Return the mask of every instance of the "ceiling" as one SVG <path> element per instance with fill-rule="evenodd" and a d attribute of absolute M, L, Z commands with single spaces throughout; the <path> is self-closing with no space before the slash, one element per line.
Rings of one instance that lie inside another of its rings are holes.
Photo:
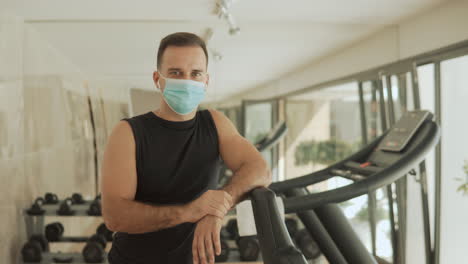
<path fill-rule="evenodd" d="M 169 1 L 153 0 L 127 1 L 104 0 L 98 1 L 84 0 L 76 1 L 54 0 L 31 1 L 17 0 L 3 0 L 8 10 L 22 17 L 38 31 L 57 49 L 78 66 L 91 78 L 129 79 L 134 87 L 146 89 L 155 89 L 151 78 L 155 65 L 156 51 L 161 38 L 168 34 L 179 31 L 187 31 L 202 35 L 210 26 L 215 32 L 208 45 L 211 50 L 215 50 L 223 54 L 223 59 L 217 63 L 210 57 L 209 71 L 212 76 L 208 94 L 208 101 L 220 100 L 227 97 L 275 80 L 300 69 L 316 60 L 354 43 L 387 26 L 432 7 L 446 0 L 358 0 L 353 1 L 331 0 L 326 1 L 306 0 L 275 1 L 271 0 L 238 0 L 233 2 L 231 12 L 241 30 L 240 35 L 232 36 L 227 33 L 228 29 L 226 22 L 219 19 L 215 13 L 216 0 L 173 0 Z"/>

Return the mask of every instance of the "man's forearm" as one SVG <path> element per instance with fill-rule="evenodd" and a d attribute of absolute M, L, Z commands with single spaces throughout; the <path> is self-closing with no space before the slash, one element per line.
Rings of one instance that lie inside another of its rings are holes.
<path fill-rule="evenodd" d="M 222 189 L 228 192 L 233 198 L 233 206 L 245 199 L 247 194 L 252 190 L 259 187 L 266 187 L 270 185 L 271 181 L 271 173 L 267 166 L 260 163 L 251 163 L 243 166 L 237 171 L 234 174 L 229 181 Z"/>
<path fill-rule="evenodd" d="M 106 224 L 113 231 L 132 233 L 136 234 L 156 231 L 162 229 L 172 227 L 187 221 L 186 220 L 183 205 L 152 205 L 130 200 L 120 199 L 117 203 L 113 205 L 106 210 L 104 210 L 107 206 L 103 206 L 103 213 Z"/>

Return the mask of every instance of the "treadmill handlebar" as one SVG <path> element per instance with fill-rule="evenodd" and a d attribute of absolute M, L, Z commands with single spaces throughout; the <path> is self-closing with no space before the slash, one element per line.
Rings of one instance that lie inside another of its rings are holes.
<path fill-rule="evenodd" d="M 258 142 L 255 144 L 260 152 L 267 150 L 276 145 L 280 139 L 281 140 L 286 134 L 288 129 L 285 122 L 280 122 L 274 127 L 270 133 Z"/>
<path fill-rule="evenodd" d="M 349 156 L 343 160 L 336 163 L 327 168 L 302 176 L 296 178 L 290 179 L 283 181 L 273 183 L 268 187 L 277 193 L 281 193 L 288 190 L 296 188 L 302 188 L 314 184 L 327 180 L 333 176 L 332 170 L 336 168 L 341 168 L 346 162 L 355 160 L 359 160 L 366 155 L 375 148 L 377 147 L 381 140 L 385 137 L 386 133 L 379 137 L 374 140 L 362 149 L 355 153 Z"/>
<path fill-rule="evenodd" d="M 330 203 L 336 203 L 345 201 L 361 195 L 363 195 L 392 183 L 405 175 L 409 171 L 425 159 L 428 152 L 438 143 L 440 136 L 440 128 L 434 121 L 427 121 L 421 128 L 419 142 L 409 149 L 399 160 L 378 172 L 364 179 L 349 185 L 331 190 L 297 197 L 289 198 L 284 200 L 285 213 L 292 213 L 312 209 L 323 204 Z M 295 187 L 307 187 L 308 183 L 299 186 L 299 182 L 296 182 Z M 314 177 L 313 173 L 307 177 Z"/>

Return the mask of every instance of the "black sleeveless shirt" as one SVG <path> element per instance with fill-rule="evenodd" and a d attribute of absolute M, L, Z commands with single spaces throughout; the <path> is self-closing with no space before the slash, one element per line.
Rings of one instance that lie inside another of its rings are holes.
<path fill-rule="evenodd" d="M 183 204 L 190 202 L 208 190 L 217 188 L 219 171 L 221 164 L 216 127 L 209 111 L 205 110 L 197 112 L 194 118 L 190 120 L 177 122 L 165 120 L 151 112 L 130 118 L 121 119 L 127 121 L 131 126 L 136 146 L 137 187 L 135 201 L 158 205 Z M 183 223 L 174 227 L 142 234 L 131 234 L 120 232 L 116 232 L 108 257 L 110 264 L 139 264 L 192 263 L 192 243 L 195 223 Z"/>

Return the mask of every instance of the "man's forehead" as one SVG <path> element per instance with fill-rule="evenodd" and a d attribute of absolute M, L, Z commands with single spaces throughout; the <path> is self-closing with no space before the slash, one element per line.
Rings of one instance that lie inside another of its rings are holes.
<path fill-rule="evenodd" d="M 162 60 L 162 67 L 166 69 L 187 69 L 187 68 L 191 69 L 206 70 L 206 58 L 202 48 L 198 46 L 188 46 L 186 47 L 168 46 L 164 52 Z"/>

